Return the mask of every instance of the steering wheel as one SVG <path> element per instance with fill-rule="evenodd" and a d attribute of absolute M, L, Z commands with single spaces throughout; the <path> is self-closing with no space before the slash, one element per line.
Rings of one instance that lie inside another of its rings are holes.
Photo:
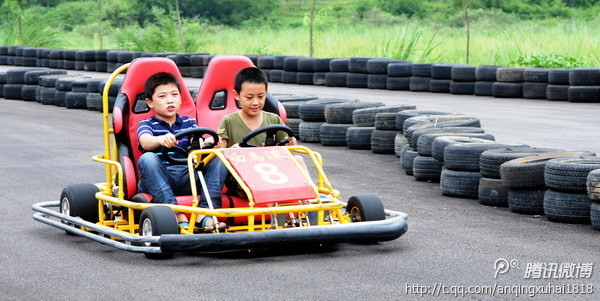
<path fill-rule="evenodd" d="M 214 147 L 219 140 L 219 136 L 216 132 L 209 128 L 198 127 L 194 127 L 179 132 L 174 136 L 178 140 L 187 136 L 191 136 L 190 145 L 190 150 L 199 149 L 209 149 Z M 189 150 L 185 150 L 179 146 L 175 146 L 171 148 L 167 148 L 163 147 L 162 157 L 166 160 L 172 164 L 183 165 L 187 164 L 187 156 Z M 203 139 L 203 135 L 209 135 L 213 138 L 215 142 L 204 146 L 200 148 L 200 139 Z M 184 158 L 175 158 L 171 156 L 170 152 L 175 153 L 181 154 Z"/>
<path fill-rule="evenodd" d="M 284 145 L 288 143 L 290 138 L 295 137 L 293 132 L 288 126 L 278 124 L 274 124 L 259 128 L 248 133 L 243 138 L 239 143 L 239 147 L 257 147 L 247 142 L 260 134 L 266 133 L 266 138 L 264 144 L 261 146 L 279 146 Z M 288 134 L 288 138 L 286 138 L 278 142 L 276 140 L 276 135 L 280 130 Z"/>

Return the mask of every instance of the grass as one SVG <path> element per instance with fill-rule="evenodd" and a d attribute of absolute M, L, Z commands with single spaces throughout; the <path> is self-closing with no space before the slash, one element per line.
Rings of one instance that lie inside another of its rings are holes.
<path fill-rule="evenodd" d="M 588 67 L 600 67 L 600 27 L 595 25 L 600 23 L 600 17 L 593 20 L 563 20 L 496 22 L 485 20 L 471 23 L 470 64 L 475 65 L 498 65 L 507 66 L 521 56 L 542 55 L 557 55 L 574 57 Z M 409 61 L 418 62 L 437 62 L 460 63 L 466 62 L 466 35 L 464 26 L 441 26 L 431 22 L 410 20 L 394 26 L 389 24 L 379 25 L 360 24 L 349 26 L 331 26 L 316 32 L 315 57 L 349 57 L 356 56 L 379 57 L 397 57 L 402 51 L 398 45 L 411 46 Z M 202 25 L 193 36 L 197 36 L 199 48 L 195 51 L 216 54 L 278 54 L 307 56 L 309 52 L 308 45 L 308 29 L 302 26 L 294 28 L 243 28 L 239 29 L 221 26 Z M 72 34 L 64 37 L 70 44 L 70 48 L 83 49 L 97 49 L 97 43 L 85 36 Z M 105 48 L 121 48 L 110 36 L 105 39 Z"/>

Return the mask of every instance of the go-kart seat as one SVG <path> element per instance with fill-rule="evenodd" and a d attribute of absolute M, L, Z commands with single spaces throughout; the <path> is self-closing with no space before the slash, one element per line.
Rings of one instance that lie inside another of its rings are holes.
<path fill-rule="evenodd" d="M 250 67 L 254 67 L 253 63 L 248 57 L 237 55 L 224 55 L 212 57 L 207 68 L 196 99 L 197 117 L 198 126 L 210 128 L 216 131 L 223 117 L 228 114 L 238 111 L 240 108 L 235 100 L 232 92 L 234 88 L 234 78 L 238 71 L 244 68 Z M 272 112 L 279 115 L 285 123 L 286 117 L 285 110 L 278 100 L 268 93 L 264 109 L 265 111 Z"/>
<path fill-rule="evenodd" d="M 142 153 L 138 143 L 137 131 L 138 125 L 141 120 L 149 118 L 154 115 L 154 111 L 146 105 L 144 93 L 144 83 L 152 75 L 159 72 L 168 72 L 174 74 L 180 81 L 182 103 L 179 112 L 180 116 L 196 117 L 195 105 L 175 63 L 169 58 L 138 58 L 132 61 L 122 85 L 121 90 L 116 99 L 112 113 L 114 130 L 118 152 L 118 160 L 123 167 L 124 184 L 123 191 L 126 199 L 132 199 L 137 192 L 137 184 L 139 177 L 137 162 Z"/>

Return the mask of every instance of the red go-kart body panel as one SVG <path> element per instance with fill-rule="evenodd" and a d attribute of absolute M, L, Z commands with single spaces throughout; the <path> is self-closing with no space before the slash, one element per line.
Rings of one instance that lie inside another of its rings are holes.
<path fill-rule="evenodd" d="M 312 199 L 316 197 L 315 191 L 311 182 L 301 171 L 294 161 L 295 160 L 287 150 L 281 147 L 273 146 L 275 147 L 251 148 L 241 148 L 227 149 L 223 150 L 223 154 L 251 191 L 254 201 L 258 205 L 263 204 L 285 202 Z"/>

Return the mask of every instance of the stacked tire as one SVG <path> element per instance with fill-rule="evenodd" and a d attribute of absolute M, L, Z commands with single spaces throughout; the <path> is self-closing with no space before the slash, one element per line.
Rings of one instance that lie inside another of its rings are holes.
<path fill-rule="evenodd" d="M 497 79 L 496 76 L 497 69 L 500 67 L 496 66 L 480 65 L 482 66 L 477 66 L 475 73 L 475 77 L 476 81 L 474 87 L 474 94 L 478 96 L 493 96 L 493 86 Z"/>
<path fill-rule="evenodd" d="M 550 69 L 548 72 L 548 85 L 546 91 L 546 99 L 552 101 L 568 101 L 569 79 L 569 70 L 563 69 Z"/>
<path fill-rule="evenodd" d="M 451 94 L 460 95 L 473 95 L 476 79 L 475 75 L 477 67 L 473 66 L 465 65 L 458 65 L 452 67 L 451 72 L 451 81 L 450 85 L 449 90 Z"/>
<path fill-rule="evenodd" d="M 590 220 L 593 228 L 600 231 L 600 168 L 595 170 L 591 171 L 588 175 L 586 183 L 588 196 L 592 202 L 590 209 Z"/>
<path fill-rule="evenodd" d="M 600 68 L 577 68 L 569 71 L 569 78 L 568 99 L 570 102 L 585 103 L 595 103 L 600 102 Z"/>
<path fill-rule="evenodd" d="M 410 79 L 409 86 L 410 91 L 417 92 L 430 92 L 431 70 L 432 64 L 428 63 L 416 63 L 412 65 L 412 75 Z"/>
<path fill-rule="evenodd" d="M 395 90 L 410 91 L 410 79 L 412 76 L 412 63 L 407 62 L 405 63 L 392 63 L 388 64 L 387 69 L 386 89 L 390 90 Z"/>
<path fill-rule="evenodd" d="M 523 89 L 523 98 L 528 99 L 547 99 L 546 93 L 548 85 L 548 78 L 549 70 L 542 68 L 529 68 L 524 71 L 523 78 L 524 78 Z"/>
<path fill-rule="evenodd" d="M 518 67 L 501 67 L 496 70 L 496 76 L 497 82 L 493 83 L 492 89 L 493 97 L 500 98 L 523 98 L 523 75 L 526 68 Z"/>

